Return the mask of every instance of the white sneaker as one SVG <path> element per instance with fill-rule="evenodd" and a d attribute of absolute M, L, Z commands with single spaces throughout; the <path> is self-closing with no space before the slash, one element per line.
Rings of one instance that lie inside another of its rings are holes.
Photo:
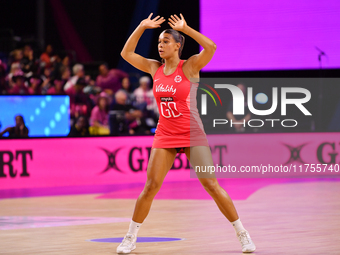
<path fill-rule="evenodd" d="M 136 249 L 136 240 L 137 238 L 132 234 L 127 234 L 124 238 L 122 242 L 117 248 L 117 250 L 116 250 L 118 254 L 127 254 Z"/>
<path fill-rule="evenodd" d="M 241 244 L 242 248 L 242 252 L 245 253 L 250 253 L 255 251 L 256 247 L 254 243 L 252 241 L 248 232 L 249 231 L 243 230 L 237 234 L 237 236 Z"/>

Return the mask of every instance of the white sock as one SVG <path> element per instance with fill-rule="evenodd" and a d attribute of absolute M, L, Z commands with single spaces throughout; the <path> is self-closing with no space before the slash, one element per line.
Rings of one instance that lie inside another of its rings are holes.
<path fill-rule="evenodd" d="M 237 235 L 240 231 L 245 230 L 239 218 L 238 220 L 237 220 L 233 222 L 230 223 L 233 225 L 233 226 L 235 230 L 235 231 Z"/>
<path fill-rule="evenodd" d="M 137 234 L 142 224 L 143 223 L 139 223 L 132 221 L 134 220 L 131 220 L 129 228 L 128 234 L 133 234 L 136 238 L 137 236 Z"/>

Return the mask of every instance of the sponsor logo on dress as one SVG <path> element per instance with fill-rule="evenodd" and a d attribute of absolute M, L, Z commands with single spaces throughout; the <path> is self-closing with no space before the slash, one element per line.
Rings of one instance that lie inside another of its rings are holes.
<path fill-rule="evenodd" d="M 171 97 L 160 97 L 160 100 L 163 102 L 168 102 L 173 101 L 173 98 Z"/>
<path fill-rule="evenodd" d="M 178 83 L 182 81 L 182 77 L 179 75 L 177 75 L 174 79 L 175 82 Z"/>
<path fill-rule="evenodd" d="M 171 85 L 167 85 L 165 86 L 162 84 L 160 84 L 156 86 L 156 92 L 168 92 L 172 93 L 173 96 L 176 92 L 176 88 L 173 88 L 173 85 L 169 86 Z"/>

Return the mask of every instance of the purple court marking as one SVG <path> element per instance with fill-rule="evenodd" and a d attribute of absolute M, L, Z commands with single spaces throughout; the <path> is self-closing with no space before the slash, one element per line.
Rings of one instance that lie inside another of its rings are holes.
<path fill-rule="evenodd" d="M 135 242 L 139 243 L 158 242 L 164 242 L 177 241 L 181 241 L 186 239 L 182 238 L 176 238 L 158 237 L 137 237 L 137 241 Z M 121 237 L 117 238 L 110 238 L 92 239 L 88 241 L 96 242 L 115 243 L 121 243 L 123 239 L 124 238 Z"/>
<path fill-rule="evenodd" d="M 132 220 L 129 218 L 125 218 L 91 217 L 34 217 L 28 216 L 30 217 L 22 216 L 2 216 L 0 219 L 0 230 L 22 229 L 33 228 L 58 227 L 62 226 L 81 225 L 99 224 L 110 223 L 125 222 L 129 222 Z"/>

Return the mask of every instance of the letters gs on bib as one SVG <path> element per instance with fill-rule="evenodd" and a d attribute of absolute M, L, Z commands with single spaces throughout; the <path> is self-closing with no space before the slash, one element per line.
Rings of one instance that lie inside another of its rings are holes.
<path fill-rule="evenodd" d="M 160 97 L 161 101 L 160 103 L 161 113 L 163 117 L 168 118 L 175 117 L 175 118 L 180 116 L 183 114 L 178 111 L 176 103 L 172 97 Z"/>
<path fill-rule="evenodd" d="M 174 101 L 172 97 L 163 97 L 159 98 L 161 99 L 160 105 L 161 111 L 162 116 L 166 118 L 177 117 L 178 117 L 182 115 L 183 114 L 179 112 L 177 108 L 176 102 L 172 102 Z M 179 75 L 177 75 L 174 79 L 175 82 L 178 83 L 182 81 L 182 77 Z M 172 85 L 171 88 L 172 90 Z M 176 92 L 175 90 L 174 93 Z"/>

